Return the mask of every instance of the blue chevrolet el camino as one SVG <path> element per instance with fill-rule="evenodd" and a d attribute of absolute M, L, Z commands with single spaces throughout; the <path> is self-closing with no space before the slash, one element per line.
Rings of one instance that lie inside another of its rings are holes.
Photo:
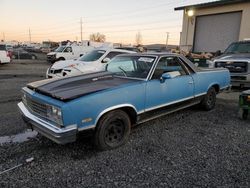
<path fill-rule="evenodd" d="M 216 100 L 216 94 L 230 87 L 230 77 L 228 69 L 201 69 L 196 67 L 188 60 L 184 57 L 176 54 L 158 53 L 156 54 L 135 54 L 121 55 L 114 58 L 106 67 L 106 71 L 71 77 L 60 79 L 44 80 L 31 83 L 22 89 L 23 95 L 22 101 L 18 105 L 24 119 L 29 126 L 48 138 L 60 144 L 65 144 L 75 141 L 79 132 L 90 130 L 94 133 L 95 142 L 98 147 L 103 150 L 111 149 L 119 146 L 125 143 L 128 138 L 132 125 L 144 122 L 193 105 L 198 104 L 205 110 L 210 110 L 214 108 Z"/>

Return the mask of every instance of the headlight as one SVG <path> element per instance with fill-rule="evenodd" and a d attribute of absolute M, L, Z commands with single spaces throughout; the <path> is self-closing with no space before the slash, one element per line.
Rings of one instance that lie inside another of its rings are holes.
<path fill-rule="evenodd" d="M 47 109 L 47 117 L 52 121 L 60 125 L 63 125 L 62 118 L 62 113 L 60 108 L 53 106 L 49 106 L 48 104 Z"/>

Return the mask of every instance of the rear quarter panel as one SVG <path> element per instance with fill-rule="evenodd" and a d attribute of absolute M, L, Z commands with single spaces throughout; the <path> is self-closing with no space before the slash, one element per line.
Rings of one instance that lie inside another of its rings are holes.
<path fill-rule="evenodd" d="M 214 85 L 218 85 L 220 90 L 230 86 L 230 74 L 228 70 L 226 69 L 221 69 L 215 70 L 217 69 L 213 69 L 208 71 L 207 70 L 201 71 L 194 74 L 193 73 L 193 77 L 195 85 L 194 95 L 201 95 L 206 93 L 210 87 Z"/>

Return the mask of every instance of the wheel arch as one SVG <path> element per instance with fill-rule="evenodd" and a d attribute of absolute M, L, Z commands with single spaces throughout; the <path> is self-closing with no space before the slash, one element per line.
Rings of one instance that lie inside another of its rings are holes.
<path fill-rule="evenodd" d="M 220 89 L 220 85 L 218 83 L 214 83 L 212 84 L 208 87 L 207 92 L 212 86 L 214 88 L 217 94 L 219 93 Z"/>
<path fill-rule="evenodd" d="M 118 110 L 118 109 L 123 111 L 127 113 L 131 121 L 131 123 L 132 125 L 136 123 L 137 119 L 137 110 L 133 105 L 129 104 L 120 104 L 122 105 L 118 105 L 107 108 L 100 113 L 99 114 L 96 119 L 95 122 L 95 126 L 97 126 L 99 121 L 101 118 L 102 117 L 106 114 L 114 110 Z"/>

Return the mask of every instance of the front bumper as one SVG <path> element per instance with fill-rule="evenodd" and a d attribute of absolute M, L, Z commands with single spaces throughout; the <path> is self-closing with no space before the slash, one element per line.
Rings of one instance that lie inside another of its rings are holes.
<path fill-rule="evenodd" d="M 59 144 L 63 144 L 70 143 L 76 141 L 77 131 L 77 125 L 74 125 L 68 126 L 65 128 L 59 128 L 48 122 L 38 117 L 31 114 L 22 102 L 21 101 L 18 105 L 20 111 L 25 122 L 27 123 L 28 127 L 29 127 L 35 130 L 44 136 L 55 142 Z"/>
<path fill-rule="evenodd" d="M 47 62 L 53 63 L 56 62 L 57 59 L 56 56 L 52 55 L 47 55 Z"/>
<path fill-rule="evenodd" d="M 250 81 L 241 81 L 231 80 L 231 82 L 232 86 L 237 87 L 245 87 L 249 88 L 250 86 Z"/>

